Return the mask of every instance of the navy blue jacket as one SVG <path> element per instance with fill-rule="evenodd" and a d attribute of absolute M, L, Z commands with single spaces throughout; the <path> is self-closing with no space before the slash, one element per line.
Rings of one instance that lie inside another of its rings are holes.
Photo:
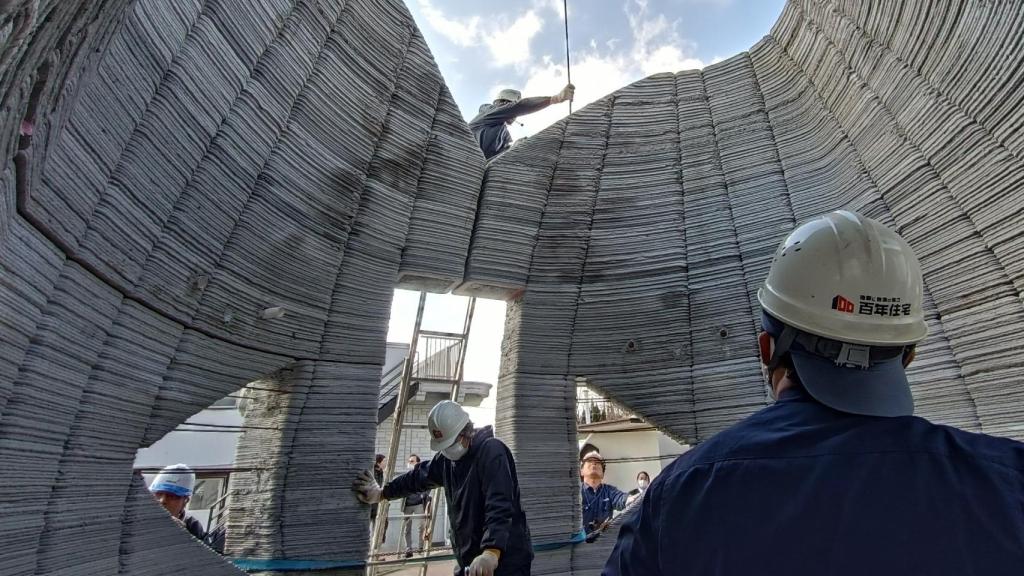
<path fill-rule="evenodd" d="M 477 140 L 485 158 L 489 159 L 498 154 L 505 151 L 512 143 L 512 138 L 507 128 L 507 121 L 513 120 L 519 116 L 529 114 L 543 109 L 550 105 L 550 96 L 522 98 L 518 102 L 499 105 L 490 105 L 469 122 L 469 126 Z"/>
<path fill-rule="evenodd" d="M 493 433 L 489 426 L 476 431 L 467 454 L 454 463 L 439 453 L 430 460 L 421 462 L 416 468 L 394 479 L 383 488 L 383 497 L 389 500 L 443 486 L 448 504 L 447 510 L 452 531 L 453 547 L 460 567 L 468 567 L 474 558 L 490 547 L 502 551 L 496 575 L 528 573 L 533 556 L 529 527 L 520 504 L 520 495 L 515 463 L 510 450 Z"/>
<path fill-rule="evenodd" d="M 1018 576 L 1024 573 L 1024 444 L 934 424 L 917 417 L 880 418 L 841 413 L 816 402 L 803 390 L 786 390 L 778 401 L 680 457 L 657 476 L 634 515 L 623 524 L 617 544 L 602 573 L 608 576 L 710 575 L 951 576 Z"/>
<path fill-rule="evenodd" d="M 201 523 L 197 519 L 183 511 L 181 516 L 179 518 L 183 521 L 184 526 L 191 535 L 197 539 L 205 542 L 206 533 Z"/>
<path fill-rule="evenodd" d="M 595 491 L 585 483 L 581 483 L 581 497 L 583 529 L 589 533 L 613 516 L 613 510 L 621 510 L 625 508 L 628 495 L 611 484 L 603 484 Z"/>

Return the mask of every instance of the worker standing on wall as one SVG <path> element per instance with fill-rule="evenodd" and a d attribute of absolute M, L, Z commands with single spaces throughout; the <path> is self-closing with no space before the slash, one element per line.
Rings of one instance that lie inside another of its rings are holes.
<path fill-rule="evenodd" d="M 625 523 L 603 573 L 608 576 L 688 574 L 712 574 L 945 575 L 982 574 L 989 576 L 1020 575 L 1024 566 L 1024 445 L 1011 440 L 970 433 L 912 416 L 914 404 L 905 370 L 927 330 L 922 308 L 923 282 L 919 263 L 906 242 L 895 232 L 859 214 L 842 211 L 816 218 L 794 230 L 778 249 L 759 297 L 763 310 L 760 356 L 775 403 L 714 437 L 677 459 L 652 482 L 635 515 Z"/>
<path fill-rule="evenodd" d="M 186 512 L 186 507 L 193 493 L 196 480 L 194 472 L 185 464 L 177 464 L 163 468 L 150 485 L 149 490 L 160 505 L 170 514 L 173 519 L 181 525 L 195 538 L 205 541 L 205 531 L 201 523 Z"/>
<path fill-rule="evenodd" d="M 512 145 L 512 138 L 507 127 L 518 117 L 539 111 L 552 105 L 573 100 L 575 87 L 568 83 L 557 95 L 522 98 L 519 91 L 512 89 L 501 90 L 491 105 L 484 104 L 480 107 L 478 115 L 468 123 L 484 154 L 485 158 L 489 159 L 507 150 Z"/>
<path fill-rule="evenodd" d="M 352 486 L 361 501 L 371 504 L 384 500 L 398 499 L 438 487 L 444 487 L 454 550 L 461 573 L 470 576 L 529 576 L 533 555 L 530 533 L 521 505 L 515 462 L 508 447 L 495 437 L 490 426 L 475 430 L 467 412 L 457 403 L 445 400 L 436 405 L 428 415 L 428 429 L 431 435 L 431 449 L 438 452 L 431 459 L 421 462 L 412 470 L 394 479 L 382 488 L 369 471 L 362 471 Z"/>

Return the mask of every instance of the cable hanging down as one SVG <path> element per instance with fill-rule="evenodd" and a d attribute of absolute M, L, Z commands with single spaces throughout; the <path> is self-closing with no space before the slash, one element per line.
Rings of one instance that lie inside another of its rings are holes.
<path fill-rule="evenodd" d="M 571 76 L 570 53 L 569 37 L 568 18 L 567 0 L 563 0 L 563 16 L 565 36 L 566 59 L 567 77 L 567 83 L 572 84 Z M 572 101 L 570 98 L 569 103 L 569 113 L 572 114 Z"/>

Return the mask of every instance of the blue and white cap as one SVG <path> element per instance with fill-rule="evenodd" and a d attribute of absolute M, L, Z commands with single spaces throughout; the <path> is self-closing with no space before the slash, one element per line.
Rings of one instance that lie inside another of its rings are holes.
<path fill-rule="evenodd" d="M 165 492 L 180 496 L 189 497 L 192 495 L 195 483 L 195 474 L 187 465 L 179 463 L 174 465 L 165 467 L 156 477 L 149 487 L 150 493 Z"/>

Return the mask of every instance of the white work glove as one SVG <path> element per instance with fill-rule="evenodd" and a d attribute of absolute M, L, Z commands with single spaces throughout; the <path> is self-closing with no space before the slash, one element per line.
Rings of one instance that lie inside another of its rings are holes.
<path fill-rule="evenodd" d="M 556 104 L 572 100 L 574 96 L 574 92 L 575 88 L 573 84 L 567 84 L 559 93 L 551 97 L 551 103 Z"/>
<path fill-rule="evenodd" d="M 382 498 L 382 490 L 370 471 L 362 470 L 353 483 L 352 488 L 359 500 L 367 504 L 375 504 L 380 502 Z"/>
<path fill-rule="evenodd" d="M 499 562 L 498 556 L 492 551 L 486 550 L 473 560 L 468 570 L 468 576 L 493 576 Z"/>

